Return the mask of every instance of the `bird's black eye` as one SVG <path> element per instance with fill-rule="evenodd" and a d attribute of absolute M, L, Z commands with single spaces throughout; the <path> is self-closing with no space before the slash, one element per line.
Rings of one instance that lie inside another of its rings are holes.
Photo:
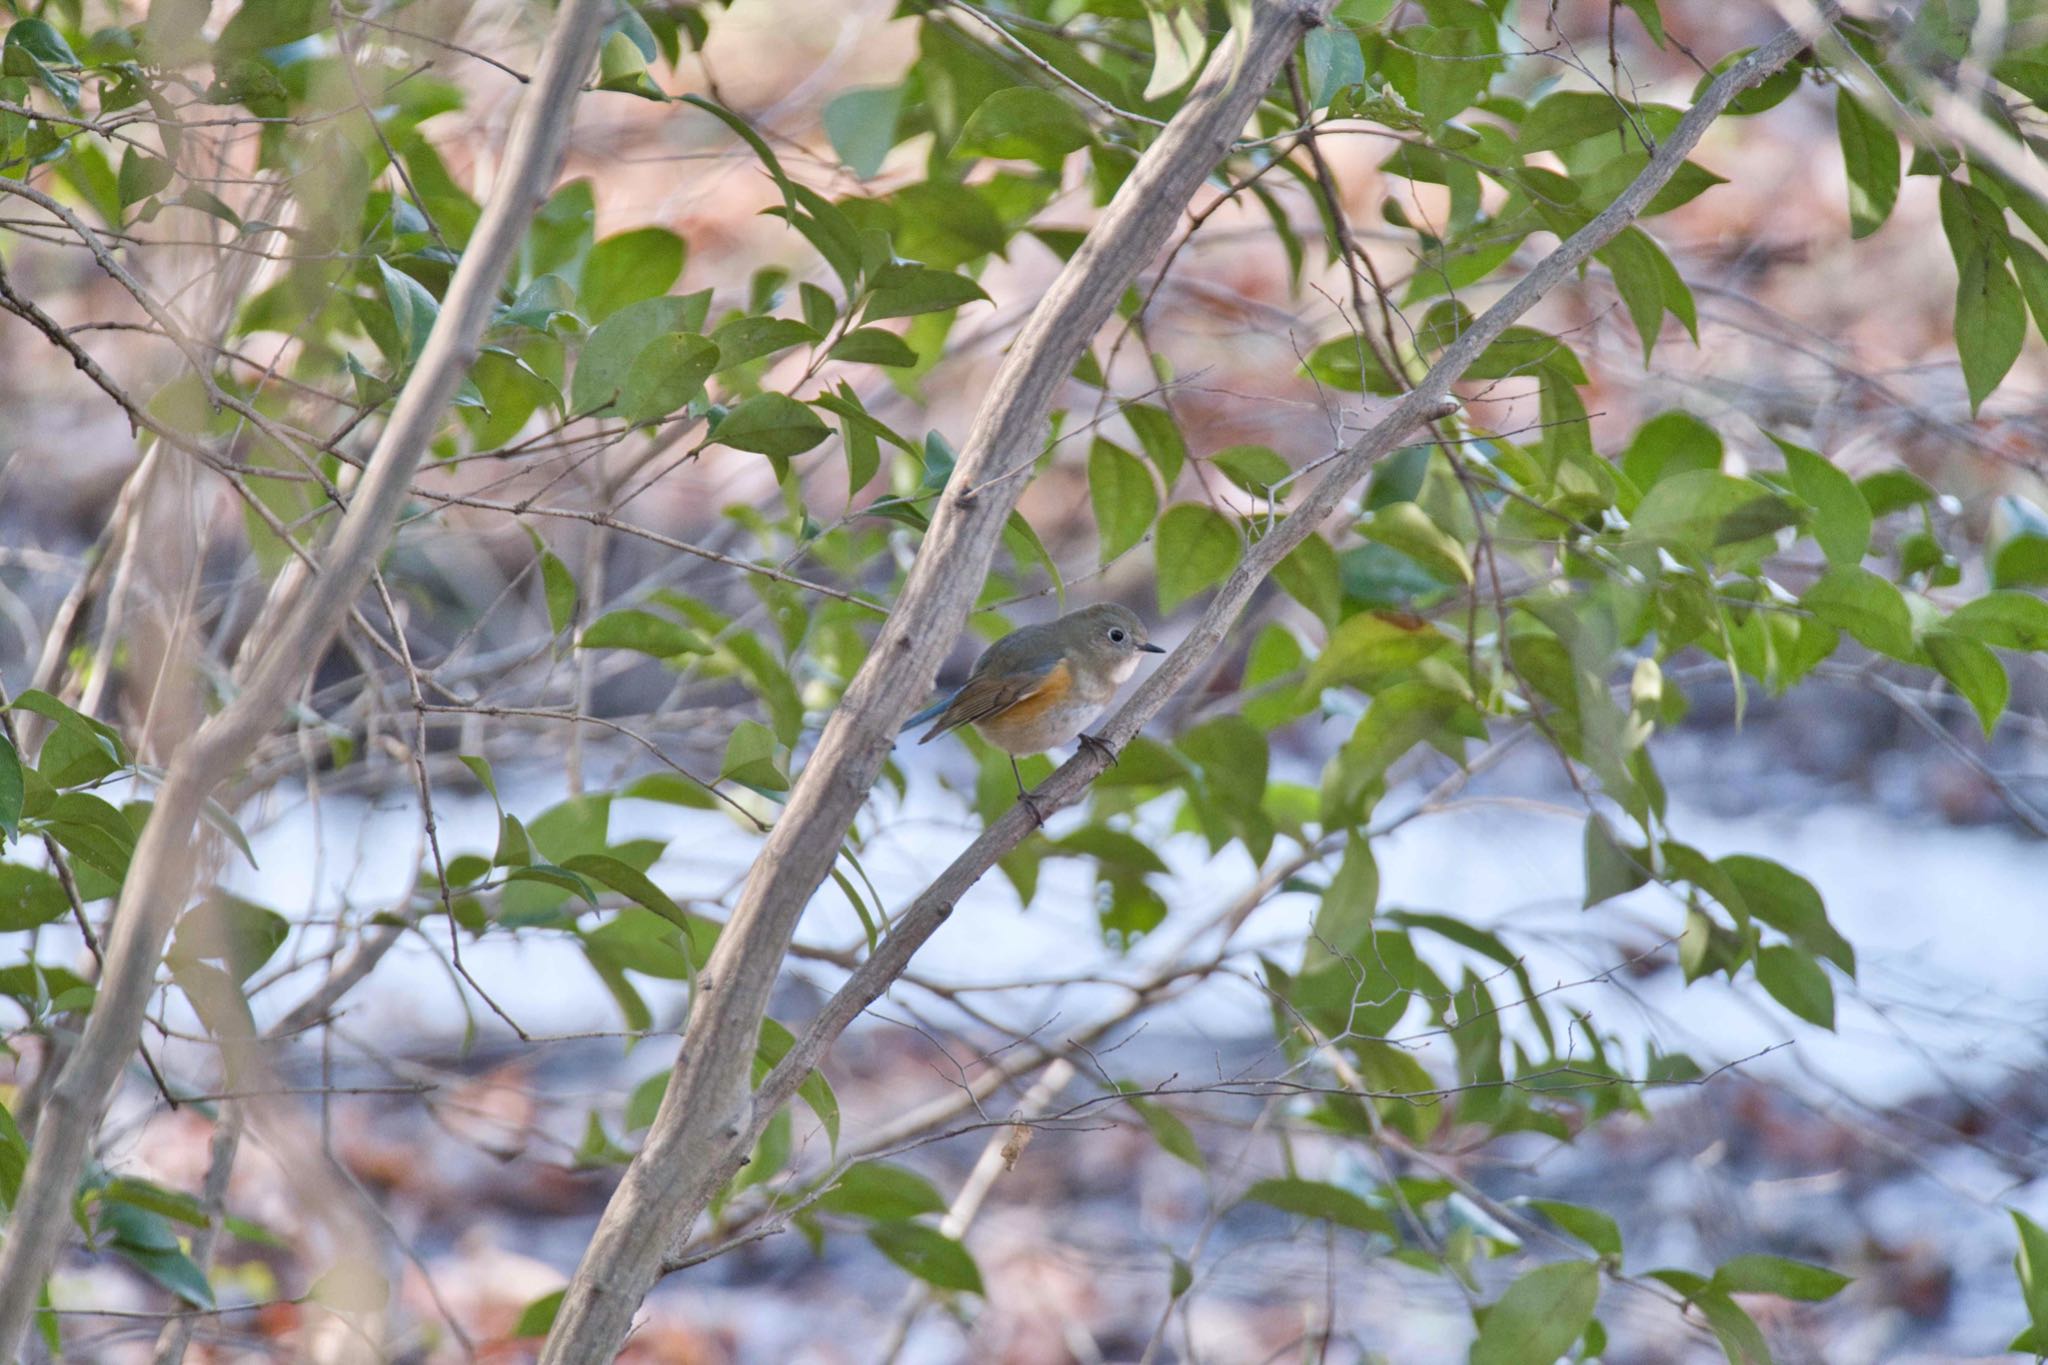
<path fill-rule="evenodd" d="M 1126 632 L 1121 628 L 1111 628 L 1108 633 L 1111 641 L 1115 643 L 1123 643 L 1126 638 Z"/>

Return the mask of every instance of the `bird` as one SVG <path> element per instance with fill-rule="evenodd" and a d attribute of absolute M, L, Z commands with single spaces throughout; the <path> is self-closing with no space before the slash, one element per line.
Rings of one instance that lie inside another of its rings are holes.
<path fill-rule="evenodd" d="M 907 719 L 903 730 L 934 721 L 918 741 L 921 745 L 964 725 L 972 725 L 983 738 L 1009 755 L 1020 798 L 1042 824 L 1044 819 L 1025 791 L 1016 756 L 1037 753 L 1071 741 L 1102 749 L 1113 764 L 1116 756 L 1100 738 L 1082 732 L 1135 671 L 1141 654 L 1167 652 L 1149 640 L 1144 623 L 1122 604 L 1104 603 L 1083 608 L 1046 623 L 1023 627 L 993 642 L 979 657 L 964 684 Z"/>

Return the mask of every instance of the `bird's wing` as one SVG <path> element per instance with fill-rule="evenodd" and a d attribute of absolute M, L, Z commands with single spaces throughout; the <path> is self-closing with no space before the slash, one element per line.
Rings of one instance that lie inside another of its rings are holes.
<path fill-rule="evenodd" d="M 961 726 L 987 720 L 1054 689 L 1065 692 L 1069 671 L 1062 665 L 1044 673 L 1031 676 L 1000 676 L 985 672 L 971 676 L 940 713 L 935 724 L 919 740 L 920 745 Z"/>

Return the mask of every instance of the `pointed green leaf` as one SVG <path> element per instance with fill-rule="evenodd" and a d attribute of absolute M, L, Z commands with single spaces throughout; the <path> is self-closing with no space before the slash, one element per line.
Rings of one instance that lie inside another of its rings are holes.
<path fill-rule="evenodd" d="M 2010 698 L 2010 680 L 2004 667 L 1990 648 L 1977 640 L 1937 629 L 1926 634 L 1923 645 L 1936 667 L 1975 711 L 1987 737 L 1991 735 Z"/>
<path fill-rule="evenodd" d="M 891 1260 L 913 1275 L 937 1288 L 980 1295 L 984 1293 L 982 1278 L 972 1258 L 962 1244 L 932 1228 L 912 1222 L 880 1223 L 869 1231 L 870 1240 Z"/>
<path fill-rule="evenodd" d="M 1847 174 L 1852 237 L 1860 239 L 1876 231 L 1888 219 L 1896 201 L 1900 183 L 1901 145 L 1895 132 L 1843 87 L 1838 90 L 1836 105 L 1837 130 Z"/>
<path fill-rule="evenodd" d="M 1142 542 L 1157 515 L 1159 501 L 1152 474 L 1138 457 L 1106 440 L 1098 439 L 1092 443 L 1087 467 L 1091 500 L 1100 539 L 1100 558 L 1105 564 Z"/>
<path fill-rule="evenodd" d="M 1168 612 L 1190 598 L 1220 583 L 1238 563 L 1243 551 L 1238 531 L 1230 520 L 1206 504 L 1183 503 L 1169 507 L 1159 522 L 1155 551 L 1157 591 L 1161 612 Z"/>
<path fill-rule="evenodd" d="M 1479 1336 L 1470 1353 L 1470 1365 L 1548 1365 L 1567 1352 L 1583 1333 L 1596 1307 L 1600 1289 L 1599 1267 L 1589 1261 L 1570 1261 L 1537 1267 L 1515 1280 L 1495 1303 L 1485 1309 Z"/>
<path fill-rule="evenodd" d="M 1806 951 L 1787 945 L 1768 945 L 1758 950 L 1755 966 L 1758 981 L 1772 997 L 1797 1017 L 1827 1029 L 1834 1029 L 1834 994 L 1824 968 Z"/>
<path fill-rule="evenodd" d="M 665 295 L 682 273 L 686 255 L 684 239 L 666 228 L 648 227 L 613 235 L 594 244 L 583 267 L 581 286 L 577 293 L 577 310 L 593 327 L 628 305 Z"/>

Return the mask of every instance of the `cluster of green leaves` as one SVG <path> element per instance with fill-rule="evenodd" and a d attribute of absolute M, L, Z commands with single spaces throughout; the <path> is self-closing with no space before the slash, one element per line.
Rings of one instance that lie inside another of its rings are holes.
<path fill-rule="evenodd" d="M 73 1031 L 94 1005 L 95 988 L 71 968 L 43 958 L 39 928 L 72 918 L 75 908 L 96 919 L 119 892 L 152 803 L 137 798 L 117 804 L 108 797 L 154 775 L 138 765 L 117 730 L 82 714 L 46 692 L 31 690 L 8 705 L 9 735 L 38 725 L 44 732 L 33 765 L 25 763 L 13 740 L 0 734 L 0 841 L 8 856 L 0 864 L 0 933 L 25 935 L 23 956 L 0 967 L 0 992 L 20 1013 L 14 1031 L 49 1038 Z M 241 986 L 271 959 L 286 938 L 289 925 L 277 911 L 219 892 L 181 915 L 165 961 L 172 980 L 219 1037 L 247 1037 L 253 1030 Z M 203 1308 L 214 1303 L 206 1274 L 190 1257 L 175 1225 L 206 1227 L 209 1214 L 192 1196 L 94 1168 L 79 1188 L 74 1214 L 90 1248 L 115 1255 L 187 1302 Z M 10 1111 L 0 1105 L 0 1209 L 13 1207 L 28 1160 L 29 1146 Z M 209 809 L 208 819 L 253 862 L 247 840 L 231 817 L 217 806 Z M 275 1240 L 255 1225 L 231 1219 L 231 1231 L 248 1241 Z M 40 1328 L 56 1350 L 55 1319 L 45 1313 Z M 74 950 L 65 934 L 56 949 L 67 960 Z"/>
<path fill-rule="evenodd" d="M 1845 84 L 1837 98 L 1837 127 L 1849 183 L 1852 232 L 1858 239 L 1877 231 L 1890 216 L 1901 189 L 1901 146 L 1892 128 L 1903 124 L 1919 130 L 1904 174 L 1938 180 L 1941 224 L 1958 269 L 1954 335 L 1973 412 L 1996 388 L 2018 358 L 2027 336 L 2030 310 L 2037 330 L 2048 335 L 2048 205 L 2012 179 L 1983 145 L 1957 146 L 1931 130 L 1948 126 L 1931 115 L 1930 96 L 1942 93 L 1928 73 L 1966 59 L 1987 63 L 1997 97 L 1986 102 L 1997 135 L 2024 142 L 2024 117 L 2048 101 L 2048 46 L 2027 26 L 2039 20 L 2038 6 L 2020 6 L 2021 43 L 1990 54 L 1971 51 L 1979 7 L 1961 0 L 1935 0 L 1918 8 L 1909 31 L 1896 36 L 1876 23 L 1846 22 L 1839 32 L 1858 60 L 1858 91 Z"/>

